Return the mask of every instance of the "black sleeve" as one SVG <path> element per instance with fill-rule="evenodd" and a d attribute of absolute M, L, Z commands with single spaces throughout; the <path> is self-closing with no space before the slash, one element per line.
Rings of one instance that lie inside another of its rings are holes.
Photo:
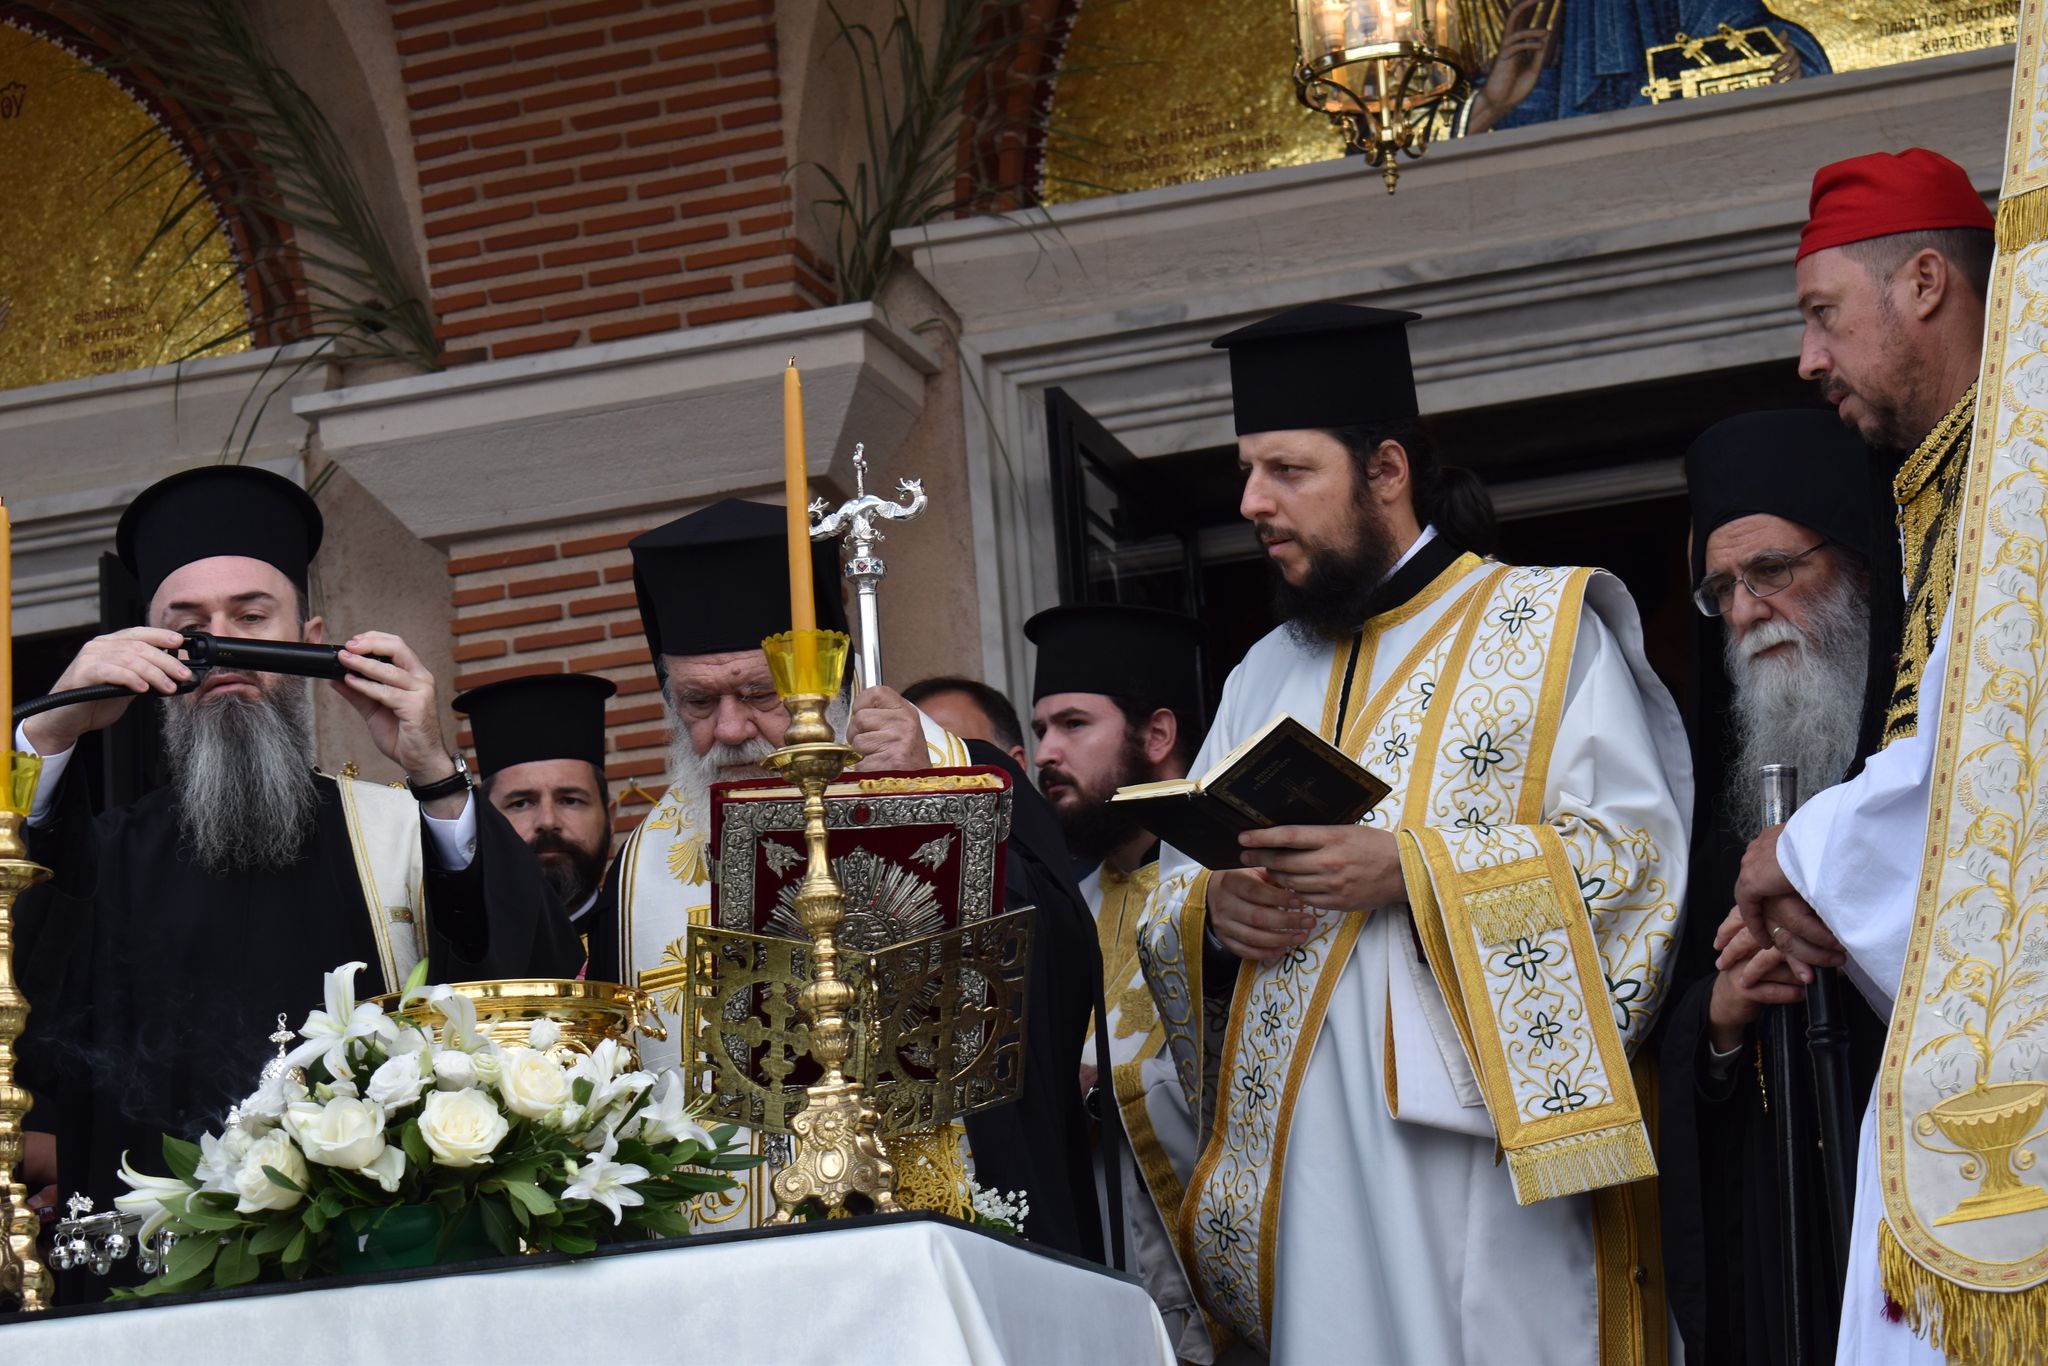
<path fill-rule="evenodd" d="M 609 868 L 597 901 L 581 922 L 582 929 L 588 936 L 588 977 L 593 980 L 629 983 L 630 970 L 623 960 L 620 919 L 621 880 L 624 857 L 615 857 Z"/>
<path fill-rule="evenodd" d="M 477 848 L 468 866 L 456 872 L 438 867 L 434 841 L 422 831 L 427 867 L 425 876 L 432 974 L 437 981 L 484 980 L 523 977 L 572 978 L 584 962 L 580 942 L 562 907 L 544 882 L 537 857 L 493 806 L 472 792 L 476 815 Z"/>
<path fill-rule="evenodd" d="M 969 741 L 972 761 L 1006 768 L 1014 782 L 1012 831 L 1006 861 L 1005 907 L 1033 906 L 1023 1087 L 1017 1100 L 971 1116 L 966 1121 L 979 1181 L 987 1189 L 1027 1191 L 1031 1208 L 1025 1232 L 1031 1241 L 1101 1263 L 1104 1258 L 1104 1239 L 1089 1150 L 1088 1122 L 1077 1081 L 1089 1019 L 1101 994 L 1101 963 L 1092 918 L 1079 891 L 1055 816 L 1009 756 L 981 742 Z"/>

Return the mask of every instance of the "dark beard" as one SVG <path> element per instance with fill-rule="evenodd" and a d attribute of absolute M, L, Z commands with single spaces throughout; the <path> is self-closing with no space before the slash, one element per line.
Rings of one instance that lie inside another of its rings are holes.
<path fill-rule="evenodd" d="M 541 860 L 542 878 L 566 912 L 577 911 L 601 883 L 606 867 L 606 853 L 580 847 L 555 831 L 544 829 L 536 832 L 530 844 L 537 857 L 547 853 L 559 853 L 566 857 L 558 861 Z"/>
<path fill-rule="evenodd" d="M 200 867 L 212 873 L 285 867 L 296 861 L 313 823 L 319 799 L 312 764 L 312 699 L 308 682 L 290 679 L 256 698 L 229 695 L 210 702 L 184 698 L 168 700 L 163 717 L 164 742 L 177 792 L 176 812 L 183 844 Z"/>
<path fill-rule="evenodd" d="M 1142 828 L 1109 800 L 1117 788 L 1145 780 L 1145 764 L 1142 738 L 1127 727 L 1124 744 L 1114 772 L 1100 790 L 1086 789 L 1071 773 L 1066 777 L 1075 784 L 1079 802 L 1053 806 L 1071 854 L 1077 861 L 1092 865 L 1101 863 L 1112 851 L 1136 836 Z"/>
<path fill-rule="evenodd" d="M 1302 583 L 1292 585 L 1274 565 L 1273 600 L 1276 613 L 1286 622 L 1290 635 L 1303 646 L 1340 638 L 1358 630 L 1371 612 L 1373 596 L 1400 556 L 1375 505 L 1356 500 L 1357 528 L 1352 546 L 1342 549 L 1296 537 L 1309 561 Z"/>

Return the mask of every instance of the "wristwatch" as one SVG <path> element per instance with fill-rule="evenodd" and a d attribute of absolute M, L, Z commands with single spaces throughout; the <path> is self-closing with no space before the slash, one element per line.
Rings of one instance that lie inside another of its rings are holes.
<path fill-rule="evenodd" d="M 415 784 L 409 777 L 405 785 L 417 801 L 423 804 L 470 790 L 472 783 L 470 771 L 460 752 L 450 755 L 455 770 L 446 778 L 424 785 Z"/>

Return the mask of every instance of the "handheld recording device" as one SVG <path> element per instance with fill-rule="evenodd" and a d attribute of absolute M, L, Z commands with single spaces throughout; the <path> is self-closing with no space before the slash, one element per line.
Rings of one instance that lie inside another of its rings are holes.
<path fill-rule="evenodd" d="M 210 670 L 217 668 L 239 672 L 262 673 L 339 680 L 350 672 L 339 662 L 340 647 L 237 637 L 220 637 L 204 631 L 188 630 L 178 651 L 192 671 L 192 677 L 179 685 L 179 693 L 188 693 L 199 687 Z M 68 705 L 135 695 L 130 688 L 115 684 L 101 684 L 59 692 L 22 702 L 14 708 L 11 720 L 15 725 L 35 714 Z M 385 656 L 366 656 L 387 663 L 392 662 Z"/>

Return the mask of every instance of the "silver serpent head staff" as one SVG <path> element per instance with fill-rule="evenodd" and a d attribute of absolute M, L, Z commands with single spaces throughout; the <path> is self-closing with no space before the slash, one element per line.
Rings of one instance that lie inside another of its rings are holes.
<path fill-rule="evenodd" d="M 876 522 L 912 520 L 923 511 L 928 501 L 919 480 L 899 479 L 896 490 L 906 501 L 894 502 L 865 492 L 866 459 L 863 444 L 856 444 L 853 460 L 856 480 L 856 496 L 829 514 L 824 499 L 814 500 L 809 507 L 812 540 L 826 540 L 839 535 L 849 543 L 850 553 L 844 567 L 844 577 L 855 585 L 859 630 L 857 642 L 864 686 L 877 686 L 882 680 L 876 590 L 887 569 L 874 547 L 885 537 Z"/>

